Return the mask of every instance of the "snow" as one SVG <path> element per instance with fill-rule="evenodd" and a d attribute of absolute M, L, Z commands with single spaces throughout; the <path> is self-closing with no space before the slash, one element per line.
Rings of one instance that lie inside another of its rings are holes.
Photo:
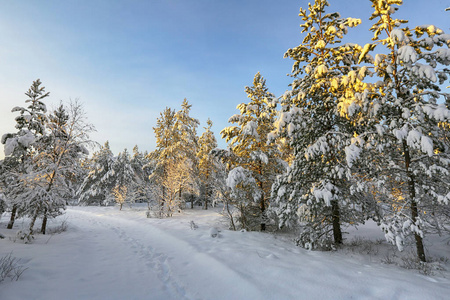
<path fill-rule="evenodd" d="M 376 54 L 375 56 L 374 65 L 377 66 L 386 58 L 386 55 L 384 54 Z"/>
<path fill-rule="evenodd" d="M 308 251 L 295 246 L 288 235 L 253 232 L 230 232 L 220 215 L 221 208 L 210 210 L 188 209 L 182 214 L 166 219 L 150 219 L 145 216 L 145 207 L 129 208 L 119 211 L 117 207 L 68 207 L 66 214 L 49 223 L 49 229 L 54 228 L 64 219 L 68 225 L 67 232 L 51 235 L 37 235 L 34 244 L 13 243 L 8 237 L 14 237 L 13 231 L 5 229 L 8 217 L 6 213 L 0 220 L 0 232 L 8 238 L 0 240 L 0 257 L 13 251 L 13 256 L 20 258 L 23 265 L 28 268 L 18 281 L 5 281 L 0 284 L 0 298 L 4 300 L 27 299 L 110 299 L 259 299 L 448 299 L 450 279 L 446 270 L 441 276 L 427 276 L 389 264 L 382 264 L 374 258 L 374 254 L 359 254 L 348 250 L 329 252 Z M 347 229 L 354 237 L 378 240 L 384 235 L 372 222 L 358 230 Z M 449 255 L 448 246 L 443 243 L 440 249 L 436 243 L 432 248 L 439 248 L 442 255 Z M 392 245 L 383 242 L 376 250 L 392 249 Z M 15 230 L 27 225 L 27 221 L 18 221 Z M 196 230 L 191 230 L 191 220 L 197 225 Z M 211 231 L 218 232 L 215 238 L 211 237 Z"/>
<path fill-rule="evenodd" d="M 226 182 L 226 185 L 231 188 L 236 188 L 236 186 L 243 182 L 247 182 L 249 180 L 247 172 L 248 173 L 244 168 L 239 166 L 231 170 L 228 175 Z"/>
<path fill-rule="evenodd" d="M 351 17 L 347 18 L 348 25 L 351 27 L 354 27 L 360 24 L 361 24 L 361 19 L 358 18 L 354 18 Z"/>
<path fill-rule="evenodd" d="M 316 78 L 318 78 L 323 76 L 327 74 L 328 72 L 328 67 L 327 69 L 326 65 L 322 64 L 317 67 L 316 74 Z"/>
<path fill-rule="evenodd" d="M 408 135 L 407 130 L 406 131 L 403 127 L 402 129 L 395 129 L 394 128 L 393 133 L 395 136 L 400 142 Z"/>
<path fill-rule="evenodd" d="M 316 199 L 316 201 L 320 201 L 322 198 L 326 206 L 331 206 L 331 202 L 333 199 L 333 192 L 336 191 L 336 187 L 333 184 L 329 183 L 325 183 L 320 186 L 313 189 L 313 193 Z"/>
<path fill-rule="evenodd" d="M 414 48 L 408 45 L 406 45 L 401 47 L 400 47 L 398 51 L 398 58 L 400 61 L 407 62 L 415 63 L 417 60 L 417 54 Z"/>
<path fill-rule="evenodd" d="M 321 49 L 325 48 L 326 45 L 324 41 L 322 40 L 320 40 L 316 43 L 315 48 L 316 49 Z"/>
<path fill-rule="evenodd" d="M 360 155 L 361 149 L 355 144 L 353 143 L 346 147 L 345 146 L 346 160 L 349 167 L 352 167 L 354 161 L 358 159 Z"/>
<path fill-rule="evenodd" d="M 442 29 L 439 28 L 434 25 L 431 25 L 427 24 L 425 25 L 421 25 L 416 27 L 423 29 L 421 30 L 423 30 L 427 32 L 431 35 L 437 34 L 441 34 L 443 32 Z"/>
<path fill-rule="evenodd" d="M 8 156 L 12 154 L 17 146 L 18 146 L 17 138 L 8 138 L 5 143 L 4 150 L 5 157 L 6 156 Z"/>
<path fill-rule="evenodd" d="M 242 134 L 245 136 L 251 136 L 257 139 L 259 139 L 259 135 L 257 131 L 258 125 L 255 121 L 250 121 L 243 127 L 242 132 Z"/>
<path fill-rule="evenodd" d="M 23 147 L 28 148 L 31 144 L 35 142 L 35 137 L 32 132 L 28 131 L 25 135 L 19 137 L 18 139 L 18 143 L 22 145 Z"/>
<path fill-rule="evenodd" d="M 390 36 L 391 40 L 395 43 L 401 44 L 402 42 L 406 40 L 406 36 L 404 32 L 400 29 L 397 28 L 392 30 Z"/>
<path fill-rule="evenodd" d="M 434 118 L 438 121 L 444 121 L 446 122 L 450 120 L 450 111 L 446 108 L 445 104 L 440 104 L 435 107 L 431 105 L 424 105 L 423 110 L 429 117 Z"/>
<path fill-rule="evenodd" d="M 435 54 L 436 54 L 438 59 L 439 59 L 444 62 L 443 63 L 447 65 L 450 64 L 450 49 L 442 48 L 440 48 L 436 50 Z"/>
<path fill-rule="evenodd" d="M 264 153 L 259 153 L 259 161 L 260 161 L 265 164 L 268 164 L 269 163 L 269 159 L 267 155 Z"/>
<path fill-rule="evenodd" d="M 418 148 L 418 146 L 421 140 L 422 135 L 419 131 L 415 130 L 410 130 L 412 131 L 409 131 L 407 139 L 407 144 L 412 147 L 414 148 Z"/>
<path fill-rule="evenodd" d="M 434 82 L 438 81 L 437 80 L 436 74 L 434 68 L 428 65 L 424 65 L 419 63 L 416 63 L 412 68 L 412 72 L 417 76 L 421 78 L 426 78 L 431 81 Z"/>
<path fill-rule="evenodd" d="M 293 136 L 295 129 L 295 125 L 293 123 L 289 123 L 288 128 L 288 134 L 291 138 Z"/>
<path fill-rule="evenodd" d="M 422 152 L 426 153 L 430 157 L 434 155 L 434 150 L 433 143 L 432 139 L 426 136 L 422 136 L 421 139 L 421 148 Z"/>

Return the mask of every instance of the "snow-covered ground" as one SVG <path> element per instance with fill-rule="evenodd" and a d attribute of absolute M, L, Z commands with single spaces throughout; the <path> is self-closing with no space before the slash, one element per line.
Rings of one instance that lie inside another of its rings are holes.
<path fill-rule="evenodd" d="M 237 232 L 229 231 L 218 210 L 187 210 L 182 214 L 169 219 L 146 219 L 145 208 L 125 208 L 121 212 L 115 207 L 69 207 L 65 214 L 50 223 L 49 228 L 56 227 L 65 220 L 69 227 L 62 234 L 37 235 L 33 244 L 24 244 L 20 241 L 13 242 L 14 232 L 27 225 L 25 221 L 18 220 L 15 230 L 5 230 L 8 217 L 6 213 L 0 220 L 0 232 L 7 238 L 0 240 L 0 258 L 13 251 L 13 256 L 20 258 L 23 265 L 28 268 L 18 281 L 5 280 L 0 285 L 0 300 L 19 299 L 192 299 L 427 299 L 450 299 L 450 272 L 446 271 L 450 264 L 443 259 L 450 256 L 449 245 L 441 242 L 432 246 L 437 252 L 431 254 L 443 258 L 439 268 L 433 276 L 422 275 L 416 270 L 401 269 L 398 265 L 381 263 L 382 257 L 386 263 L 397 256 L 388 256 L 382 251 L 393 250 L 391 246 L 382 241 L 383 235 L 371 224 L 353 232 L 352 236 L 364 237 L 374 242 L 368 242 L 357 239 L 354 246 L 331 252 L 308 251 L 295 246 L 286 235 L 254 232 Z M 218 237 L 211 237 L 212 227 L 220 230 Z M 199 227 L 191 230 L 191 220 Z"/>

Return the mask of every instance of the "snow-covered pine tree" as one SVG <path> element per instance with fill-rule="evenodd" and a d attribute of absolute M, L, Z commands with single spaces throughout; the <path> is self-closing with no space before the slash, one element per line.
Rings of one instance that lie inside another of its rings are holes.
<path fill-rule="evenodd" d="M 147 176 L 145 176 L 143 167 L 148 164 L 148 160 L 147 159 L 143 153 L 139 151 L 139 147 L 135 144 L 132 151 L 133 151 L 132 156 L 130 160 L 131 168 L 132 166 L 135 175 L 139 180 L 140 181 L 144 180 Z"/>
<path fill-rule="evenodd" d="M 29 105 L 26 107 L 14 107 L 11 112 L 18 112 L 21 114 L 15 118 L 17 132 L 4 134 L 0 142 L 4 145 L 5 158 L 2 165 L 3 170 L 0 176 L 5 187 L 4 192 L 8 207 L 11 209 L 11 214 L 10 221 L 7 228 L 12 230 L 17 214 L 22 215 L 28 214 L 27 206 L 18 195 L 23 191 L 23 178 L 26 176 L 31 165 L 31 157 L 35 154 L 33 146 L 45 133 L 45 125 L 47 122 L 47 111 L 46 106 L 43 100 L 49 96 L 49 92 L 45 92 L 45 87 L 41 86 L 41 81 L 37 78 L 25 94 L 28 98 L 25 102 Z"/>
<path fill-rule="evenodd" d="M 135 178 L 135 174 L 133 168 L 131 164 L 129 155 L 127 149 L 124 149 L 124 151 L 118 154 L 118 156 L 113 164 L 114 175 L 113 176 L 114 186 L 112 192 L 115 198 L 117 203 L 119 204 L 120 210 L 122 210 L 123 204 L 128 201 L 131 202 L 128 192 L 130 188 L 133 184 Z"/>
<path fill-rule="evenodd" d="M 207 127 L 204 127 L 205 130 L 198 140 L 198 150 L 197 154 L 198 162 L 199 175 L 201 184 L 200 192 L 203 203 L 203 208 L 207 209 L 209 204 L 212 200 L 213 191 L 215 174 L 218 170 L 217 169 L 217 163 L 215 158 L 211 155 L 211 151 L 217 147 L 217 142 L 213 132 L 211 130 L 213 123 L 209 118 L 207 121 Z"/>
<path fill-rule="evenodd" d="M 375 57 L 374 63 L 377 74 L 382 80 L 377 83 L 380 88 L 379 98 L 372 106 L 373 113 L 378 119 L 377 147 L 381 172 L 374 178 L 374 182 L 385 188 L 382 190 L 384 214 L 381 227 L 387 239 L 402 249 L 405 238 L 414 236 L 418 259 L 426 262 L 425 249 L 423 243 L 424 231 L 432 227 L 439 229 L 444 227 L 441 221 L 440 211 L 448 211 L 448 203 L 450 199 L 449 148 L 445 142 L 445 125 L 450 123 L 450 113 L 444 102 L 450 95 L 442 92 L 440 86 L 447 82 L 450 71 L 447 67 L 450 63 L 450 35 L 446 34 L 440 29 L 432 25 L 418 26 L 413 29 L 404 26 L 408 21 L 396 19 L 392 16 L 401 4 L 402 0 L 371 0 L 374 10 L 371 19 L 376 21 L 370 30 L 374 32 L 372 48 L 384 46 Z"/>
<path fill-rule="evenodd" d="M 128 191 L 129 195 L 133 202 L 146 202 L 150 205 L 152 198 L 152 188 L 150 184 L 149 177 L 152 173 L 152 169 L 150 166 L 150 161 L 146 158 L 147 154 L 141 153 L 137 145 L 133 149 L 133 154 L 130 161 L 131 166 L 134 172 L 134 179 Z"/>
<path fill-rule="evenodd" d="M 179 172 L 188 172 L 178 177 L 186 179 L 179 182 L 178 198 L 180 203 L 183 202 L 183 193 L 191 197 L 196 194 L 198 194 L 199 178 L 197 151 L 198 147 L 197 127 L 200 123 L 199 120 L 190 116 L 190 111 L 192 106 L 188 103 L 187 99 L 184 99 L 181 106 L 181 110 L 177 111 L 175 115 L 176 120 L 174 126 L 174 131 L 178 137 L 176 144 L 176 159 L 180 168 Z"/>
<path fill-rule="evenodd" d="M 368 73 L 367 67 L 359 67 L 357 62 L 370 60 L 363 48 L 355 44 L 342 44 L 341 40 L 350 27 L 357 26 L 362 20 L 351 18 L 342 19 L 338 13 L 327 13 L 328 0 L 316 0 L 313 4 L 309 4 L 308 10 L 301 8 L 299 16 L 305 22 L 299 26 L 306 35 L 300 45 L 287 51 L 284 56 L 294 60 L 291 76 L 295 78 L 291 85 L 292 89 L 283 96 L 281 112 L 276 124 L 275 137 L 284 137 L 290 142 L 294 152 L 294 160 L 282 176 L 278 176 L 272 191 L 274 201 L 271 209 L 276 215 L 279 221 L 279 226 L 298 227 L 302 221 L 302 231 L 298 240 L 299 245 L 310 248 L 329 249 L 342 243 L 342 225 L 355 225 L 363 221 L 364 204 L 361 198 L 351 191 L 355 178 L 349 167 L 356 150 L 355 146 L 362 142 L 359 134 L 364 124 L 364 103 L 367 102 L 368 92 L 374 86 L 361 82 Z"/>
<path fill-rule="evenodd" d="M 156 127 L 153 128 L 156 139 L 156 149 L 152 152 L 148 154 L 147 159 L 154 163 L 153 171 L 149 178 L 152 184 L 158 188 L 155 191 L 159 203 L 158 211 L 156 212 L 159 217 L 169 216 L 171 211 L 173 210 L 173 203 L 174 191 L 172 191 L 174 179 L 169 176 L 170 171 L 176 167 L 176 142 L 178 138 L 178 133 L 174 131 L 174 125 L 176 121 L 175 114 L 175 110 L 166 107 L 157 120 Z"/>
<path fill-rule="evenodd" d="M 229 119 L 229 123 L 235 123 L 238 125 L 227 127 L 221 131 L 221 135 L 229 144 L 229 148 L 234 157 L 230 162 L 236 170 L 230 170 L 230 176 L 236 176 L 236 178 L 229 178 L 228 183 L 240 186 L 248 192 L 240 193 L 241 196 L 249 195 L 249 191 L 256 193 L 248 197 L 240 198 L 241 216 L 241 221 L 249 219 L 257 206 L 256 217 L 259 221 L 259 229 L 264 231 L 266 227 L 266 208 L 268 207 L 271 187 L 277 173 L 280 173 L 283 168 L 278 147 L 274 141 L 268 141 L 268 135 L 274 128 L 274 123 L 277 112 L 276 109 L 276 100 L 274 95 L 268 91 L 265 80 L 259 72 L 255 76 L 253 82 L 253 86 L 244 88 L 247 94 L 250 99 L 250 103 L 241 103 L 236 108 L 241 112 L 233 116 Z M 240 189 L 235 186 L 229 186 L 237 193 Z M 241 224 L 249 229 L 248 224 Z M 254 200 L 255 194 L 259 196 Z"/>
<path fill-rule="evenodd" d="M 197 184 L 198 165 L 196 157 L 197 143 L 196 129 L 199 123 L 197 119 L 193 118 L 189 115 L 191 107 L 185 98 L 181 110 L 176 111 L 168 107 L 162 112 L 157 120 L 157 126 L 153 128 L 155 133 L 157 145 L 156 150 L 149 154 L 148 159 L 155 163 L 154 169 L 152 175 L 150 175 L 151 183 L 160 186 L 158 199 L 159 197 L 160 207 L 159 216 L 171 216 L 176 209 L 181 209 L 183 200 L 183 193 L 193 193 Z"/>
<path fill-rule="evenodd" d="M 115 185 L 114 178 L 114 170 L 113 166 L 114 162 L 114 156 L 110 148 L 108 140 L 101 148 L 100 150 L 94 153 L 88 164 L 89 173 L 84 179 L 77 193 L 78 197 L 78 202 L 82 204 L 90 204 L 97 203 L 100 205 L 104 204 L 107 205 L 113 198 L 111 194 L 112 189 Z"/>

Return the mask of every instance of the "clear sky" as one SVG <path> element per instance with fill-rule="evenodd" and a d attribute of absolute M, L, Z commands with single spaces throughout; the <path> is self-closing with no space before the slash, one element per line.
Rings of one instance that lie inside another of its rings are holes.
<path fill-rule="evenodd" d="M 78 98 L 84 105 L 89 120 L 98 130 L 90 137 L 102 144 L 108 139 L 115 155 L 126 147 L 130 151 L 136 143 L 141 150 L 153 151 L 155 144 L 153 129 L 160 112 L 166 107 L 179 109 L 184 97 L 193 105 L 191 115 L 200 120 L 199 135 L 210 117 L 214 124 L 213 129 L 221 147 L 227 146 L 218 133 L 228 125 L 228 118 L 237 112 L 236 105 L 247 101 L 244 86 L 251 85 L 254 76 L 259 70 L 266 79 L 269 90 L 277 96 L 282 95 L 292 80 L 286 74 L 291 71 L 292 61 L 282 58 L 285 51 L 300 44 L 302 37 L 300 33 L 298 11 L 300 7 L 307 7 L 308 0 L 150 0 L 146 1 L 120 0 L 64 0 L 46 1 L 24 0 L 18 1 L 0 0 L 0 135 L 14 131 L 14 119 L 17 113 L 11 113 L 12 107 L 25 105 L 25 93 L 34 80 L 40 78 L 50 95 L 47 101 L 48 108 L 55 107 L 58 102 Z M 450 0 L 405 0 L 397 16 L 410 20 L 410 25 L 434 24 L 450 33 L 450 12 L 445 10 L 450 4 Z M 364 23 L 350 33 L 353 41 L 363 44 L 369 42 L 372 35 L 368 30 L 370 24 L 371 4 L 369 0 L 331 0 L 330 12 L 337 11 L 344 17 L 359 17 Z M 0 159 L 4 148 L 0 145 Z"/>

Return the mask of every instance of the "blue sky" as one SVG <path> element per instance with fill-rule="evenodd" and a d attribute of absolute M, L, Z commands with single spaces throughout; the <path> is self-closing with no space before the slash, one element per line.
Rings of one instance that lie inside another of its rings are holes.
<path fill-rule="evenodd" d="M 244 87 L 251 84 L 254 76 L 259 70 L 266 79 L 269 90 L 279 96 L 286 91 L 291 80 L 286 74 L 290 72 L 293 62 L 282 57 L 287 48 L 298 46 L 301 41 L 299 7 L 307 7 L 308 1 L 290 0 L 215 0 L 83 1 L 12 1 L 0 0 L 0 135 L 14 131 L 14 114 L 10 112 L 13 106 L 24 106 L 24 93 L 35 79 L 40 78 L 50 95 L 47 102 L 49 109 L 61 101 L 78 98 L 84 105 L 89 120 L 98 130 L 90 137 L 102 144 L 108 139 L 115 155 L 127 147 L 129 151 L 136 143 L 141 150 L 153 151 L 155 144 L 153 127 L 159 114 L 166 106 L 178 109 L 184 97 L 192 104 L 192 116 L 200 119 L 199 135 L 209 117 L 214 123 L 213 129 L 221 147 L 226 147 L 218 132 L 228 125 L 227 119 L 237 112 L 236 105 L 247 101 Z M 450 12 L 443 11 L 450 6 L 450 0 L 406 0 L 397 16 L 410 20 L 410 25 L 434 24 L 446 31 L 450 31 Z M 343 17 L 359 17 L 364 23 L 350 33 L 351 40 L 363 44 L 369 41 L 372 35 L 369 31 L 371 9 L 369 0 L 331 0 L 330 11 L 339 11 Z M 0 159 L 4 150 L 0 149 Z"/>

